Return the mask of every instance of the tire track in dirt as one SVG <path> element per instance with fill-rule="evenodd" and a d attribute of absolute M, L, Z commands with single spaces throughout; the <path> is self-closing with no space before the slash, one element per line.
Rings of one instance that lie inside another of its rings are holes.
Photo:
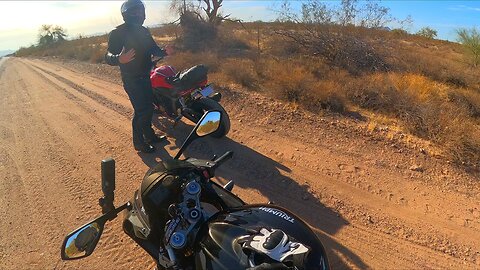
<path fill-rule="evenodd" d="M 87 88 L 92 89 L 97 89 L 99 92 L 104 93 L 111 97 L 127 100 L 128 96 L 124 90 L 123 87 L 119 87 L 118 82 L 110 82 L 115 78 L 110 78 L 110 80 L 106 81 L 105 76 L 101 76 L 102 71 L 98 70 L 91 71 L 91 70 L 84 72 L 80 72 L 71 67 L 66 63 L 61 66 L 47 62 L 36 59 L 29 59 L 27 62 L 33 65 L 37 64 L 50 71 L 62 77 L 66 78 L 68 77 L 72 81 L 81 81 L 81 85 Z M 88 78 L 88 81 L 83 79 Z"/>
<path fill-rule="evenodd" d="M 130 146 L 120 142 L 126 142 L 130 140 L 129 135 L 123 130 L 121 130 L 110 123 L 97 117 L 97 113 L 87 102 L 71 93 L 68 90 L 44 75 L 34 70 L 38 76 L 45 80 L 49 81 L 54 88 L 63 94 L 72 101 L 84 111 L 88 113 L 93 120 L 85 121 L 77 115 L 66 111 L 67 119 L 83 133 L 87 135 L 95 144 L 95 148 L 110 149 L 105 139 L 98 134 L 108 132 L 114 134 L 121 136 L 119 140 L 120 144 L 119 149 L 128 149 Z M 130 265 L 132 260 L 128 256 L 128 251 L 133 249 L 136 245 L 131 241 L 127 241 L 128 237 L 124 235 L 122 230 L 106 228 L 99 245 L 109 246 L 104 255 L 108 257 L 119 258 L 115 265 L 122 266 Z M 130 159 L 116 158 L 117 168 L 117 174 L 126 174 L 128 179 L 140 179 L 138 172 L 141 170 L 135 170 L 136 166 L 132 163 Z M 136 265 L 142 265 L 150 260 L 141 260 L 136 262 Z M 112 109 L 104 103 L 98 103 L 109 109 Z M 93 187 L 98 193 L 99 185 Z M 117 184 L 117 190 L 119 190 L 121 186 Z M 96 123 L 100 125 L 94 125 L 88 123 Z M 99 214 L 97 211 L 92 217 Z M 102 130 L 97 131 L 101 125 Z M 83 94 L 83 92 L 77 92 Z M 85 213 L 80 214 L 85 215 Z"/>
<path fill-rule="evenodd" d="M 64 83 L 81 93 L 87 96 L 101 104 L 117 112 L 126 118 L 130 118 L 133 113 L 133 110 L 122 105 L 114 102 L 110 100 L 104 96 L 83 87 L 67 79 L 49 71 L 40 67 L 36 66 L 38 69 Z"/>
<path fill-rule="evenodd" d="M 46 250 L 41 249 L 45 243 L 59 243 L 61 235 L 54 233 L 58 231 L 58 226 L 61 222 L 56 215 L 50 214 L 57 211 L 61 213 L 56 204 L 51 201 L 47 194 L 58 194 L 58 188 L 49 183 L 52 179 L 45 178 L 48 175 L 52 177 L 63 177 L 66 175 L 56 170 L 56 166 L 49 167 L 49 169 L 38 167 L 37 162 L 34 158 L 39 156 L 38 152 L 40 151 L 43 158 L 47 160 L 52 153 L 47 151 L 50 145 L 39 144 L 38 138 L 45 134 L 45 129 L 42 129 L 44 122 L 34 114 L 31 101 L 31 97 L 27 92 L 28 87 L 23 79 L 16 75 L 20 74 L 14 69 L 10 69 L 11 76 L 18 78 L 14 83 L 10 85 L 12 88 L 9 92 L 9 104 L 4 104 L 4 108 L 17 104 L 20 110 L 15 110 L 16 113 L 7 115 L 12 122 L 21 123 L 30 123 L 24 119 L 30 119 L 34 124 L 34 133 L 29 132 L 29 127 L 24 126 L 14 130 L 15 136 L 19 138 L 18 142 L 14 144 L 6 144 L 7 148 L 14 153 L 13 158 L 21 163 L 15 166 L 21 177 L 19 183 L 23 182 L 24 192 L 25 196 L 19 206 L 29 210 L 23 211 L 18 211 L 18 213 L 29 213 L 28 215 L 32 220 L 24 223 L 31 227 L 33 219 L 38 226 L 36 229 L 46 232 L 51 232 L 30 240 L 30 237 L 23 239 L 24 243 L 29 243 L 33 250 L 29 252 L 28 260 L 24 261 L 25 265 L 23 267 L 30 269 L 31 268 L 46 267 L 43 257 L 51 251 L 57 253 L 58 250 L 54 251 L 50 248 Z M 33 235 L 31 231 L 27 230 L 20 230 L 20 234 L 28 232 L 28 236 Z M 23 106 L 23 104 L 28 104 L 31 106 Z M 14 217 L 18 215 L 11 213 Z M 24 256 L 21 252 L 19 256 Z M 35 145 L 33 149 L 31 144 Z"/>

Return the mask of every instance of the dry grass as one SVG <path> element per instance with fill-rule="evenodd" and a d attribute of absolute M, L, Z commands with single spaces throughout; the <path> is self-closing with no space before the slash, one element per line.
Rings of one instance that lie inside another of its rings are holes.
<path fill-rule="evenodd" d="M 74 40 L 61 42 L 48 47 L 38 47 L 34 46 L 27 48 L 22 48 L 16 52 L 16 56 L 36 56 L 40 57 L 53 56 L 57 56 L 72 59 L 77 59 L 83 61 L 88 61 L 92 63 L 99 63 L 103 62 L 106 48 L 107 35 L 94 37 L 84 38 L 81 37 Z"/>

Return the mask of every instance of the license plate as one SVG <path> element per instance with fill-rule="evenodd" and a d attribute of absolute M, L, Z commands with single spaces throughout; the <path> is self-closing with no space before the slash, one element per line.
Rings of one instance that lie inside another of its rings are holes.
<path fill-rule="evenodd" d="M 214 92 L 213 87 L 209 85 L 209 86 L 206 87 L 199 92 L 205 97 L 207 97 L 213 94 Z"/>

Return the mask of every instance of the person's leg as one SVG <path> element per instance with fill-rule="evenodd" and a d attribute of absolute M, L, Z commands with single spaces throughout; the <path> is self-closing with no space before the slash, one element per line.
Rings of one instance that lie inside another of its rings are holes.
<path fill-rule="evenodd" d="M 145 141 L 143 135 L 143 124 L 145 116 L 145 108 L 143 96 L 143 90 L 142 84 L 140 79 L 136 78 L 123 78 L 124 88 L 128 95 L 134 110 L 134 113 L 132 121 L 133 144 L 135 148 L 139 148 L 145 145 Z"/>
<path fill-rule="evenodd" d="M 154 110 L 153 105 L 153 92 L 150 80 L 147 76 L 147 78 L 141 80 L 142 90 L 141 98 L 142 100 L 142 112 L 140 121 L 143 135 L 146 141 L 155 141 L 156 137 L 155 133 L 152 127 L 152 119 Z"/>

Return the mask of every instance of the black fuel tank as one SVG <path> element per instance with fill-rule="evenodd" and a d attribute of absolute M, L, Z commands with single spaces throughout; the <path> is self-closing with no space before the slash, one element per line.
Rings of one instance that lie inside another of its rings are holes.
<path fill-rule="evenodd" d="M 247 258 L 238 242 L 239 238 L 249 235 L 263 228 L 281 230 L 296 242 L 300 243 L 308 247 L 309 251 L 308 255 L 304 263 L 304 269 L 312 270 L 323 269 L 328 269 L 328 264 L 325 249 L 315 234 L 306 223 L 287 210 L 277 206 L 269 205 L 249 205 L 227 212 L 222 212 L 213 217 L 208 221 L 208 225 L 203 228 L 202 237 L 199 241 L 199 252 L 197 253 L 196 264 L 196 269 L 226 269 L 231 270 L 248 268 Z"/>

